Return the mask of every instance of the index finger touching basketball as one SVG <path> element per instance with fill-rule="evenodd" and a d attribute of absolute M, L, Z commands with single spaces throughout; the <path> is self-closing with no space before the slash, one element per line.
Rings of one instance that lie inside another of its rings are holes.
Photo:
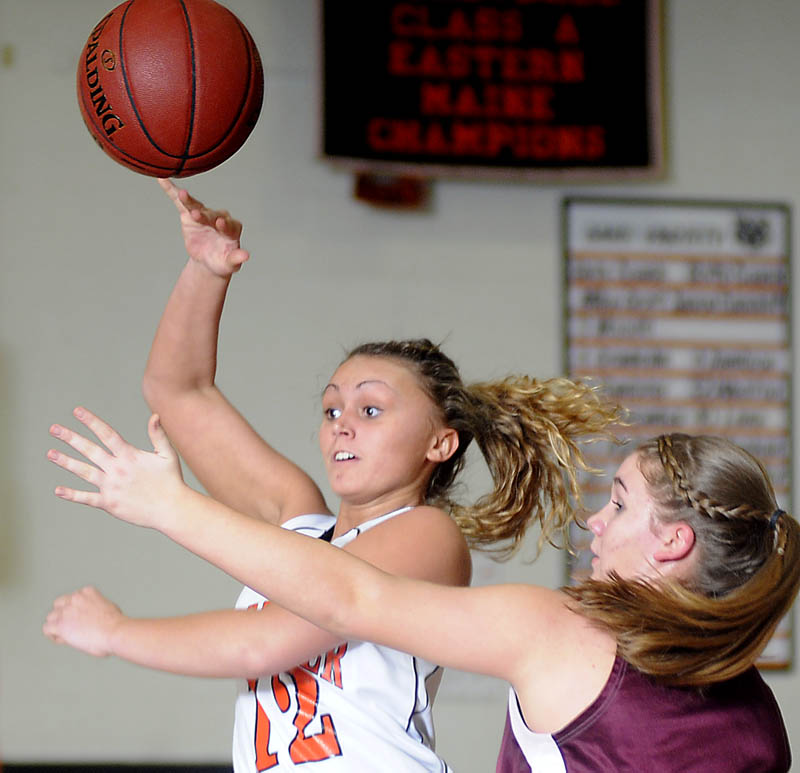
<path fill-rule="evenodd" d="M 243 225 L 225 210 L 215 210 L 205 206 L 202 202 L 191 196 L 187 190 L 178 187 L 168 178 L 159 178 L 159 184 L 175 205 L 179 212 L 185 246 L 190 257 L 218 276 L 228 277 L 239 270 L 242 264 L 249 259 L 249 252 L 241 248 L 239 241 Z"/>

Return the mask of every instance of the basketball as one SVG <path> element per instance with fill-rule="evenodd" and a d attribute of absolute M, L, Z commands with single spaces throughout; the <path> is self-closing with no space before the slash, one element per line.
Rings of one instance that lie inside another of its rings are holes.
<path fill-rule="evenodd" d="M 127 0 L 106 14 L 93 28 L 79 59 L 77 74 L 77 97 L 82 117 L 93 138 L 112 159 L 137 173 L 157 177 L 185 177 L 209 170 L 226 161 L 242 146 L 254 128 L 262 106 L 264 83 L 262 64 L 256 45 L 245 26 L 232 12 L 213 0 Z"/>

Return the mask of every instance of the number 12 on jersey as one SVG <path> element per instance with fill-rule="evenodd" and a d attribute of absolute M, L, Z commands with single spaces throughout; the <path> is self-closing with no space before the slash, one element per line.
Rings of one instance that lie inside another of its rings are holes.
<path fill-rule="evenodd" d="M 315 675 L 341 688 L 341 668 L 340 661 L 347 649 L 346 642 L 313 661 L 293 669 L 288 674 L 292 685 L 287 686 L 278 674 L 270 677 L 270 688 L 276 705 L 282 713 L 287 714 L 292 707 L 292 692 L 294 696 L 295 713 L 293 721 L 295 732 L 287 750 L 270 750 L 271 721 L 258 698 L 257 687 L 260 680 L 248 680 L 248 688 L 253 692 L 256 702 L 255 752 L 257 771 L 266 771 L 279 765 L 279 755 L 288 753 L 290 760 L 295 764 L 318 761 L 342 755 L 333 719 L 329 713 L 319 715 L 322 728 L 319 732 L 308 734 L 308 728 L 317 715 L 319 707 L 319 684 Z"/>

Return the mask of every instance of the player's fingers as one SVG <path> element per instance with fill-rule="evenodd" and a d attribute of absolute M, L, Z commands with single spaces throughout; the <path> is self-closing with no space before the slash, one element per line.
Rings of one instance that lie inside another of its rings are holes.
<path fill-rule="evenodd" d="M 158 183 L 179 211 L 183 212 L 187 210 L 180 198 L 180 189 L 168 178 L 159 178 Z"/>
<path fill-rule="evenodd" d="M 54 494 L 58 497 L 65 500 L 98 508 L 102 508 L 102 500 L 100 492 L 94 492 L 82 491 L 63 486 L 57 486 L 54 490 Z"/>
<path fill-rule="evenodd" d="M 82 406 L 79 406 L 74 409 L 73 414 L 79 421 L 89 428 L 98 439 L 111 451 L 115 454 L 130 446 L 124 439 L 112 426 L 90 411 Z M 87 455 L 92 461 L 96 461 L 93 458 Z"/>
<path fill-rule="evenodd" d="M 49 431 L 52 436 L 66 443 L 83 456 L 91 461 L 100 468 L 103 469 L 108 465 L 109 457 L 108 453 L 96 443 L 66 427 L 59 424 L 52 424 Z M 57 460 L 48 451 L 48 457 L 53 461 Z"/>
<path fill-rule="evenodd" d="M 249 260 L 250 256 L 249 252 L 243 249 L 236 249 L 230 254 L 229 259 L 232 266 L 239 268 L 245 262 Z"/>
<path fill-rule="evenodd" d="M 83 480 L 91 484 L 100 487 L 101 481 L 102 471 L 93 465 L 75 459 L 54 449 L 50 449 L 47 454 L 47 458 L 56 465 L 72 473 Z"/>
<path fill-rule="evenodd" d="M 177 198 L 177 188 L 174 184 L 170 178 L 158 178 L 157 181 L 159 185 L 166 194 L 171 198 Z"/>
<path fill-rule="evenodd" d="M 238 240 L 242 231 L 242 224 L 229 216 L 218 214 L 214 223 L 216 230 L 230 238 Z"/>
<path fill-rule="evenodd" d="M 202 202 L 191 195 L 187 189 L 176 187 L 177 196 L 177 200 L 176 204 L 181 208 L 185 210 L 193 210 L 198 209 L 202 210 L 207 209 Z"/>
<path fill-rule="evenodd" d="M 71 594 L 67 594 L 58 597 L 54 600 L 53 605 L 53 610 L 57 610 L 60 609 L 68 604 L 71 598 Z M 49 616 L 53 614 L 52 610 Z"/>
<path fill-rule="evenodd" d="M 153 413 L 148 422 L 148 435 L 151 441 L 155 453 L 164 458 L 175 459 L 177 455 L 160 421 L 158 414 Z M 89 592 L 93 588 L 88 587 L 82 590 Z"/>

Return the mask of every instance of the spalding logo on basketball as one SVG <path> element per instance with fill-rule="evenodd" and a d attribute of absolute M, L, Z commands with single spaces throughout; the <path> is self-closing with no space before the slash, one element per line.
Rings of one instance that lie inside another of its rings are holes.
<path fill-rule="evenodd" d="M 78 102 L 85 124 L 102 149 L 114 160 L 139 173 L 156 177 L 185 177 L 209 170 L 225 161 L 241 147 L 257 123 L 263 101 L 264 79 L 259 53 L 247 29 L 232 12 L 212 0 L 127 0 L 105 15 L 92 30 L 78 62 L 77 81 Z"/>

